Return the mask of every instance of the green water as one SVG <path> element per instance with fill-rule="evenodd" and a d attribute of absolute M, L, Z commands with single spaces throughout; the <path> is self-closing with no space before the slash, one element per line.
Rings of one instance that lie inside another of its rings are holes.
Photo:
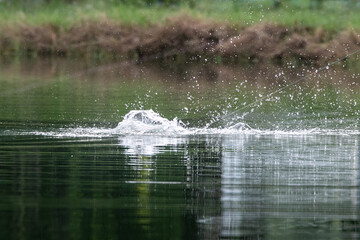
<path fill-rule="evenodd" d="M 73 62 L 47 62 L 4 63 L 0 67 L 0 239 L 305 239 L 359 239 L 360 136 L 359 129 L 360 77 L 356 69 L 345 70 L 338 67 L 306 80 L 250 107 L 246 106 L 296 79 L 309 69 L 249 66 L 245 67 L 217 66 L 189 66 L 172 68 L 155 66 L 139 66 L 128 64 L 115 64 L 103 66 Z M 137 109 L 152 109 L 166 119 L 178 118 L 190 128 L 203 129 L 210 123 L 212 128 L 201 134 L 168 134 L 164 133 L 122 134 L 111 132 L 129 111 Z M 247 123 L 253 130 L 232 133 L 230 126 L 239 121 Z M 224 134 L 218 129 L 229 130 Z"/>

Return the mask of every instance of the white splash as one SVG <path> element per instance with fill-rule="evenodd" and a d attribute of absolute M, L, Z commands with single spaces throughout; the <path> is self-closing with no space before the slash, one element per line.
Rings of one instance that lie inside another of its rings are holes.
<path fill-rule="evenodd" d="M 176 118 L 170 120 L 160 116 L 160 115 L 152 110 L 133 110 L 124 116 L 124 119 L 114 128 L 86 128 L 82 127 L 74 128 L 61 128 L 44 131 L 8 131 L 0 132 L 0 135 L 36 135 L 56 137 L 81 137 L 96 138 L 118 136 L 161 136 L 172 137 L 190 135 L 356 135 L 360 134 L 360 131 L 352 129 L 353 130 L 339 129 L 322 129 L 318 128 L 306 129 L 278 130 L 267 130 L 253 129 L 247 124 L 242 122 L 238 122 L 227 127 L 217 128 L 204 127 L 202 128 L 190 128 L 185 126 L 185 124 Z"/>
<path fill-rule="evenodd" d="M 121 135 L 142 135 L 146 134 L 167 135 L 171 135 L 190 134 L 191 132 L 190 130 L 185 128 L 185 124 L 184 124 L 176 118 L 171 121 L 167 119 L 162 117 L 157 113 L 152 110 L 134 110 L 126 114 L 123 121 L 119 123 L 117 127 L 113 129 L 113 133 Z"/>

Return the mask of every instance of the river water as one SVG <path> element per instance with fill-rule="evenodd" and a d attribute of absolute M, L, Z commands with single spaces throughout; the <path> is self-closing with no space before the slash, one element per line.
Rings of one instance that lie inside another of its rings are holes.
<path fill-rule="evenodd" d="M 360 75 L 357 69 L 345 69 L 340 66 L 313 75 L 296 84 L 270 96 L 271 93 L 313 72 L 312 68 L 264 66 L 221 66 L 217 65 L 195 66 L 136 65 L 128 63 L 102 65 L 73 61 L 48 60 L 46 61 L 1 63 L 0 81 L 0 239 L 305 239 L 359 239 L 360 188 L 360 133 L 359 129 Z"/>

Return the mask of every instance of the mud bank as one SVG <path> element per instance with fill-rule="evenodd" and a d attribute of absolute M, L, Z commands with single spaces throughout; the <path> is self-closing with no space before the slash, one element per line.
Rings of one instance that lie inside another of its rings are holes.
<path fill-rule="evenodd" d="M 290 28 L 269 23 L 254 25 L 249 27 L 239 28 L 225 24 L 183 17 L 168 19 L 165 24 L 157 24 L 146 26 L 125 25 L 116 22 L 105 20 L 97 22 L 83 22 L 65 30 L 52 25 L 46 25 L 36 26 L 24 25 L 13 27 L 5 26 L 1 27 L 0 38 L 0 54 L 4 56 L 16 55 L 78 57 L 86 57 L 97 56 L 118 59 L 135 60 L 141 62 L 164 60 L 175 61 L 179 62 L 192 60 L 207 61 L 220 61 L 241 62 L 248 61 L 252 62 L 273 61 L 277 63 L 284 63 L 290 61 L 315 64 L 334 60 L 360 48 L 360 34 L 352 31 L 343 31 L 335 33 L 330 33 L 323 30 L 306 27 L 294 26 Z"/>

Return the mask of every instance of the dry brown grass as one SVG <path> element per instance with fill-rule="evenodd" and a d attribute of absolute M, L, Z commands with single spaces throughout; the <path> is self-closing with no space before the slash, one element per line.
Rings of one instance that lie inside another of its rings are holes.
<path fill-rule="evenodd" d="M 94 52 L 100 52 L 111 55 L 117 58 L 125 58 L 146 61 L 170 59 L 175 59 L 180 55 L 183 59 L 220 56 L 224 59 L 255 59 L 259 61 L 270 60 L 281 62 L 291 59 L 314 63 L 330 61 L 343 56 L 360 47 L 360 35 L 352 31 L 346 31 L 338 33 L 328 33 L 321 29 L 301 28 L 297 26 L 291 28 L 270 24 L 260 24 L 238 30 L 230 25 L 211 22 L 183 16 L 169 19 L 166 23 L 146 26 L 125 25 L 104 19 L 98 22 L 83 22 L 76 25 L 67 30 L 60 29 L 51 25 L 32 26 L 28 25 L 15 26 L 11 28 L 3 26 L 0 35 L 0 50 L 3 55 L 20 52 L 35 53 L 40 56 L 47 55 L 77 56 L 88 55 Z"/>

